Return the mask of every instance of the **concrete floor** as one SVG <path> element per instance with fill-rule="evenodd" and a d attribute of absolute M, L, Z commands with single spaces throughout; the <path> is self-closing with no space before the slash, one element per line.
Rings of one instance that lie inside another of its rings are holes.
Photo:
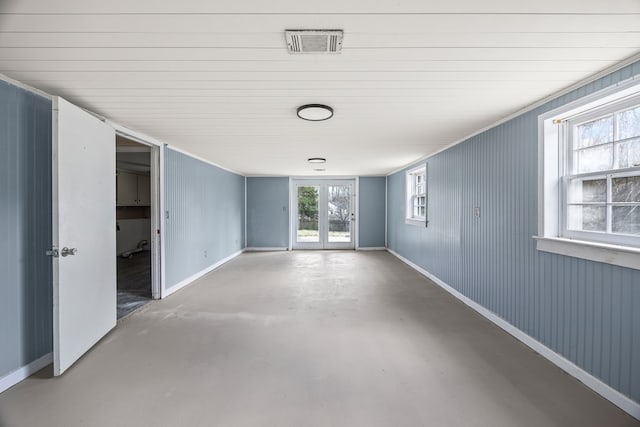
<path fill-rule="evenodd" d="M 9 426 L 407 426 L 629 426 L 640 424 L 484 319 L 386 252 L 350 252 L 246 253 L 165 300 L 154 301 L 127 318 L 61 378 L 51 378 L 47 369 L 0 395 L 0 426 Z"/>

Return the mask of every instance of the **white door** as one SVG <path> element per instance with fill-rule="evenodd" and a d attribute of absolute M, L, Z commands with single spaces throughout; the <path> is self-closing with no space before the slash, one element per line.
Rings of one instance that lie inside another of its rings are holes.
<path fill-rule="evenodd" d="M 53 98 L 53 250 L 54 375 L 60 375 L 116 325 L 116 256 L 115 187 L 115 133 L 113 129 L 98 119 L 61 98 Z"/>
<path fill-rule="evenodd" d="M 293 229 L 293 249 L 355 249 L 355 222 L 356 216 L 355 207 L 354 180 L 295 180 L 293 185 L 294 215 L 295 223 Z"/>

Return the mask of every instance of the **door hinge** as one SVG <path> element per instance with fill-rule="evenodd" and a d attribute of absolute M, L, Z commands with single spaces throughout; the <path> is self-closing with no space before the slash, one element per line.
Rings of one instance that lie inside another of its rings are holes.
<path fill-rule="evenodd" d="M 47 256 L 55 257 L 59 257 L 59 250 L 57 249 L 49 249 L 51 250 L 47 250 L 46 253 Z"/>

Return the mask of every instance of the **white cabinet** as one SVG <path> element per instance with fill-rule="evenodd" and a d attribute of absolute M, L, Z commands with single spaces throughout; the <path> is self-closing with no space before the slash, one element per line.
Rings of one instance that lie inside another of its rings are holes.
<path fill-rule="evenodd" d="M 119 206 L 133 206 L 137 205 L 138 196 L 137 195 L 137 175 L 135 174 L 122 171 L 118 171 L 117 174 L 116 184 L 117 204 Z"/>
<path fill-rule="evenodd" d="M 137 174 L 125 171 L 118 171 L 116 177 L 116 202 L 117 206 L 150 206 L 151 202 L 150 197 L 150 180 L 149 176 Z"/>
<path fill-rule="evenodd" d="M 150 206 L 151 202 L 150 181 L 150 177 L 145 175 L 137 175 L 137 199 L 138 201 L 137 205 L 144 206 Z"/>

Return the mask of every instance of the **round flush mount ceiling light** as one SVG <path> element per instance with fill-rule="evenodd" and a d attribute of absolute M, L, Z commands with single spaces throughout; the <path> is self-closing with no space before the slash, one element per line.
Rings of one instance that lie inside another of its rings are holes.
<path fill-rule="evenodd" d="M 308 161 L 310 163 L 324 163 L 326 162 L 326 158 L 316 157 L 312 157 L 314 158 L 309 158 Z"/>
<path fill-rule="evenodd" d="M 309 121 L 323 121 L 328 119 L 333 116 L 333 110 L 331 107 L 321 104 L 309 104 L 301 106 L 297 109 L 297 114 L 301 119 Z"/>

